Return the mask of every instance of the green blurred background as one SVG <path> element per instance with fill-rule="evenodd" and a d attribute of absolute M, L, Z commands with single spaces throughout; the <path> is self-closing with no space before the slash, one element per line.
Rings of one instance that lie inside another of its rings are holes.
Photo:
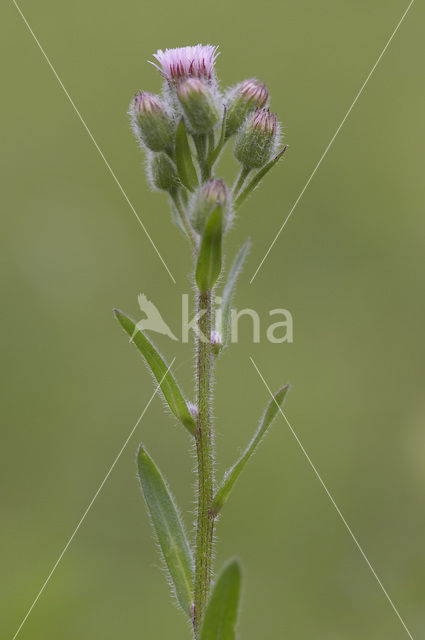
<path fill-rule="evenodd" d="M 152 393 L 151 378 L 111 314 L 115 304 L 137 317 L 137 294 L 142 291 L 154 300 L 175 332 L 180 330 L 180 293 L 190 292 L 188 246 L 170 222 L 165 195 L 151 193 L 144 180 L 142 156 L 129 130 L 126 110 L 135 90 L 159 91 L 160 77 L 146 61 L 156 49 L 205 42 L 219 45 L 218 73 L 224 86 L 255 75 L 267 83 L 290 146 L 285 158 L 246 205 L 226 244 L 230 256 L 249 234 L 254 243 L 236 300 L 236 306 L 256 308 L 267 326 L 269 308 L 286 307 L 294 316 L 294 344 L 254 343 L 245 319 L 239 343 L 228 350 L 218 364 L 216 422 L 219 478 L 252 433 L 268 395 L 247 357 L 252 355 L 273 389 L 290 379 L 293 387 L 285 407 L 289 418 L 415 639 L 425 636 L 425 342 L 423 174 L 423 6 L 415 3 L 252 286 L 249 280 L 406 7 L 402 0 L 357 1 L 327 0 L 183 2 L 21 1 L 22 9 L 177 280 L 174 286 L 46 63 L 12 2 L 3 2 L 0 45 L 3 64 L 2 135 L 2 322 L 1 573 L 0 636 L 10 640 Z M 406 633 L 283 420 L 278 420 L 233 495 L 218 526 L 216 567 L 237 553 L 245 567 L 241 639 L 402 640 Z M 155 399 L 19 635 L 22 640 L 139 638 L 143 640 L 188 639 L 186 622 L 170 603 L 136 479 L 135 449 L 142 438 L 170 481 L 189 527 L 193 519 L 193 462 L 187 437 Z M 169 358 L 176 356 L 176 372 L 187 393 L 192 389 L 192 348 L 159 336 L 156 342 Z M 235 170 L 230 154 L 221 165 L 227 177 Z"/>

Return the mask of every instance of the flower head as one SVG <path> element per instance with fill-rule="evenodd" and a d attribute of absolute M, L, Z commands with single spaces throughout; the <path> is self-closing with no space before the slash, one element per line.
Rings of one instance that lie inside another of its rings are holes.
<path fill-rule="evenodd" d="M 189 77 L 179 81 L 177 88 L 177 96 L 192 132 L 198 134 L 203 134 L 211 132 L 218 123 L 220 116 L 218 102 L 214 93 L 205 81 L 195 77 Z"/>
<path fill-rule="evenodd" d="M 147 92 L 140 91 L 135 96 L 130 106 L 130 113 L 135 134 L 143 141 L 147 148 L 153 151 L 162 151 L 171 145 L 174 138 L 175 126 L 173 121 L 169 116 L 164 102 L 160 97 Z"/>
<path fill-rule="evenodd" d="M 145 114 L 149 114 L 162 111 L 162 102 L 159 96 L 154 95 L 148 92 L 140 91 L 135 96 L 132 105 L 135 114 L 140 115 Z"/>
<path fill-rule="evenodd" d="M 192 217 L 192 223 L 195 229 L 201 234 L 210 215 L 219 207 L 225 207 L 227 203 L 228 199 L 227 187 L 222 179 L 210 179 L 197 191 L 193 204 Z"/>
<path fill-rule="evenodd" d="M 262 167 L 267 164 L 276 150 L 280 137 L 280 127 L 275 114 L 268 109 L 258 109 L 253 113 L 249 114 L 239 131 L 236 137 L 235 146 L 235 156 L 244 167 L 249 170 Z"/>
<path fill-rule="evenodd" d="M 267 102 L 269 98 L 269 93 L 265 84 L 264 83 L 260 83 L 255 79 L 250 79 L 241 83 L 238 87 L 238 91 L 241 96 L 248 102 L 254 105 L 258 108 L 264 107 Z"/>
<path fill-rule="evenodd" d="M 258 131 L 267 136 L 272 137 L 276 133 L 277 125 L 277 119 L 275 114 L 268 109 L 257 109 L 255 112 L 251 122 L 250 123 L 251 128 Z"/>
<path fill-rule="evenodd" d="M 216 46 L 198 44 L 198 45 L 163 50 L 159 49 L 153 56 L 159 64 L 151 62 L 162 74 L 167 81 L 171 83 L 176 83 L 180 78 L 195 77 L 202 78 L 211 81 L 214 77 L 214 68 L 215 60 L 218 54 Z"/>
<path fill-rule="evenodd" d="M 237 85 L 228 91 L 226 95 L 227 110 L 226 129 L 226 137 L 229 137 L 237 131 L 244 121 L 248 113 L 258 108 L 263 108 L 267 103 L 270 96 L 265 84 L 260 83 L 255 79 L 249 79 Z"/>
<path fill-rule="evenodd" d="M 225 184 L 222 179 L 211 179 L 203 186 L 201 192 L 201 196 L 205 203 L 214 208 L 218 206 L 222 206 L 226 203 L 227 199 L 227 189 Z"/>

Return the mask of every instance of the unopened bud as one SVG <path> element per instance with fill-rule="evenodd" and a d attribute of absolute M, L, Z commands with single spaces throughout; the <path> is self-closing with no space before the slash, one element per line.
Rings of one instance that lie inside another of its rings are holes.
<path fill-rule="evenodd" d="M 235 155 L 239 162 L 247 169 L 262 168 L 271 158 L 279 140 L 279 126 L 276 116 L 267 109 L 257 109 L 254 113 L 248 116 L 237 135 L 234 150 Z"/>
<path fill-rule="evenodd" d="M 161 152 L 157 154 L 153 154 L 150 160 L 149 169 L 148 169 L 153 186 L 160 190 L 166 191 L 173 195 L 178 189 L 179 185 L 179 181 L 176 167 L 170 157 L 165 152 Z"/>
<path fill-rule="evenodd" d="M 188 408 L 190 413 L 194 419 L 197 419 L 199 413 L 197 405 L 189 401 L 187 403 Z"/>
<path fill-rule="evenodd" d="M 215 354 L 218 354 L 223 345 L 222 342 L 222 338 L 219 332 L 215 330 L 211 331 L 210 341 L 212 349 Z"/>
<path fill-rule="evenodd" d="M 211 214 L 217 207 L 226 205 L 228 196 L 225 183 L 220 179 L 212 179 L 201 187 L 195 197 L 192 216 L 192 222 L 195 229 L 200 233 L 202 233 L 205 223 Z"/>
<path fill-rule="evenodd" d="M 270 96 L 265 84 L 261 84 L 255 79 L 249 79 L 239 84 L 228 92 L 226 99 L 227 112 L 226 125 L 226 137 L 229 137 L 235 133 L 243 123 L 248 114 L 256 109 L 262 109 L 267 103 Z"/>
<path fill-rule="evenodd" d="M 220 120 L 220 111 L 216 100 L 212 92 L 206 83 L 200 79 L 194 77 L 182 80 L 179 84 L 177 90 L 177 95 L 191 130 L 194 134 L 205 134 L 211 132 Z"/>
<path fill-rule="evenodd" d="M 146 92 L 140 91 L 134 98 L 130 108 L 134 130 L 137 136 L 140 137 L 148 149 L 156 152 L 161 151 L 172 145 L 175 133 L 175 126 L 168 114 L 163 100 L 158 96 Z"/>

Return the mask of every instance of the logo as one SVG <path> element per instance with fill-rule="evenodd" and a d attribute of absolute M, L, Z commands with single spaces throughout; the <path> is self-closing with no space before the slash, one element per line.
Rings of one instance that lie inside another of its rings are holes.
<path fill-rule="evenodd" d="M 268 313 L 268 319 L 266 327 L 256 311 L 250 308 L 238 309 L 231 307 L 228 320 L 229 326 L 229 342 L 234 343 L 238 342 L 239 334 L 239 325 L 242 318 L 249 318 L 252 329 L 252 343 L 258 343 L 264 338 L 269 342 L 276 344 L 293 342 L 293 316 L 289 310 L 282 308 L 271 309 Z M 196 313 L 191 319 L 189 313 L 189 294 L 181 294 L 181 338 L 177 337 L 165 320 L 157 307 L 145 294 L 141 293 L 137 297 L 140 310 L 144 313 L 145 317 L 137 322 L 131 341 L 139 330 L 144 331 L 152 331 L 166 336 L 175 341 L 186 343 L 190 342 L 190 331 L 193 330 L 199 337 L 199 329 L 198 324 L 200 313 Z M 218 325 L 214 331 L 216 335 L 222 320 L 221 297 L 217 296 L 214 300 L 214 316 Z M 210 341 L 210 337 L 200 336 L 203 340 Z"/>

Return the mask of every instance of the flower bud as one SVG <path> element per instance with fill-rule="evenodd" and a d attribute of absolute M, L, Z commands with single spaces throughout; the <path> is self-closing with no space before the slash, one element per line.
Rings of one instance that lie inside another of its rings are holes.
<path fill-rule="evenodd" d="M 179 180 L 176 167 L 170 157 L 164 152 L 160 152 L 160 153 L 152 155 L 148 169 L 149 174 L 152 183 L 155 188 L 166 191 L 173 195 L 178 190 L 179 184 Z"/>
<path fill-rule="evenodd" d="M 188 400 L 187 404 L 189 411 L 192 416 L 195 420 L 198 418 L 199 412 L 197 405 L 189 401 Z"/>
<path fill-rule="evenodd" d="M 200 233 L 202 233 L 205 223 L 211 214 L 217 207 L 226 205 L 228 196 L 227 195 L 227 189 L 225 183 L 220 179 L 211 179 L 199 189 L 195 197 L 192 215 L 192 223 L 194 228 Z"/>
<path fill-rule="evenodd" d="M 212 92 L 205 82 L 196 77 L 181 80 L 177 89 L 177 95 L 191 130 L 194 134 L 205 134 L 212 131 L 219 121 L 220 117 L 220 112 L 216 101 Z"/>
<path fill-rule="evenodd" d="M 174 123 L 168 115 L 164 103 L 160 97 L 146 92 L 140 91 L 134 98 L 130 109 L 135 133 L 144 143 L 148 149 L 156 152 L 164 150 L 172 144 L 174 139 L 175 129 Z"/>
<path fill-rule="evenodd" d="M 214 330 L 212 330 L 210 336 L 210 341 L 213 353 L 216 355 L 218 355 L 220 351 L 223 346 L 222 336 L 221 335 L 218 331 Z"/>
<path fill-rule="evenodd" d="M 237 159 L 246 169 L 262 168 L 271 158 L 279 141 L 279 124 L 275 115 L 267 109 L 258 109 L 252 114 L 248 115 L 237 135 L 235 143 L 234 152 Z"/>
<path fill-rule="evenodd" d="M 226 137 L 229 137 L 235 133 L 243 123 L 248 113 L 258 108 L 263 108 L 267 103 L 270 96 L 265 84 L 261 84 L 255 79 L 249 79 L 239 84 L 228 92 L 226 99 L 227 110 L 226 129 Z"/>

